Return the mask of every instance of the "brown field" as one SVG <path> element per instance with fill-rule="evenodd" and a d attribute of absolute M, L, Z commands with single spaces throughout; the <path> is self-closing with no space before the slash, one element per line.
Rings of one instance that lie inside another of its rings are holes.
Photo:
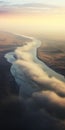
<path fill-rule="evenodd" d="M 11 34 L 13 33 L 0 32 L 0 51 L 9 50 L 7 49 L 11 50 L 9 49 L 14 49 L 18 46 L 20 46 L 26 44 L 27 41 L 30 41 L 30 39 L 21 37 L 17 35 Z"/>
<path fill-rule="evenodd" d="M 56 71 L 57 72 L 65 76 L 65 42 L 63 41 L 47 41 L 43 42 L 43 40 L 41 45 L 37 50 L 38 58 L 48 65 L 50 67 Z"/>

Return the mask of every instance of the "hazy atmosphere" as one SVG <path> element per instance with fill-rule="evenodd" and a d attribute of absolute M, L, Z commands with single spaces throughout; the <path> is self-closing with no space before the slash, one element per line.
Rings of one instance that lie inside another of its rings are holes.
<path fill-rule="evenodd" d="M 65 1 L 63 0 L 8 0 L 0 0 L 0 128 L 15 128 L 25 130 L 65 130 Z"/>

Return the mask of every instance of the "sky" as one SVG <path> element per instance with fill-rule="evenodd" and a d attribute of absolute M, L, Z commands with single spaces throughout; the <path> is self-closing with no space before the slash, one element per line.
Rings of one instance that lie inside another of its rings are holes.
<path fill-rule="evenodd" d="M 52 5 L 61 6 L 65 6 L 65 0 L 0 0 L 0 4 L 6 4 L 4 3 L 11 4 L 17 4 L 15 3 L 19 4 L 30 3 L 42 3 Z"/>
<path fill-rule="evenodd" d="M 41 35 L 46 34 L 53 35 L 52 31 L 53 32 L 54 32 L 56 36 L 57 34 L 55 33 L 59 32 L 57 33 L 61 32 L 62 36 L 65 37 L 65 8 L 61 8 L 65 6 L 65 1 L 63 0 L 0 0 L 0 30 L 4 30 L 8 32 L 12 32 L 22 34 L 26 33 L 25 34 L 27 35 L 31 33 L 33 34 L 37 33 Z"/>

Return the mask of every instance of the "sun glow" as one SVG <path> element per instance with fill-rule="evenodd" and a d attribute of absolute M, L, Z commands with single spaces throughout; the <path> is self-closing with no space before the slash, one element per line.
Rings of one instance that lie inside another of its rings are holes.
<path fill-rule="evenodd" d="M 25 32 L 38 33 L 36 32 L 40 33 L 45 34 L 43 33 L 48 33 L 49 35 L 53 33 L 57 33 L 61 32 L 62 36 L 64 32 L 65 35 L 65 14 L 63 13 L 59 14 L 61 13 L 55 13 L 50 11 L 48 12 L 43 12 L 45 11 L 39 12 L 34 11 L 36 12 L 30 11 L 32 12 L 30 12 L 26 10 L 25 11 L 20 9 L 16 14 L 16 11 L 12 12 L 14 13 L 2 14 L 0 16 L 0 30 L 4 30 L 14 32 L 14 33 L 16 32 L 18 33 Z"/>

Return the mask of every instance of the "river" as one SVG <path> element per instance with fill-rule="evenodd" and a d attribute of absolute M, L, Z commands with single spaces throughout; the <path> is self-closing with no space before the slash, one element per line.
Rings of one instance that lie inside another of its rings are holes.
<path fill-rule="evenodd" d="M 46 80 L 48 81 L 46 82 L 52 82 L 53 77 L 56 80 L 58 80 L 58 82 L 61 82 L 65 85 L 64 83 L 65 81 L 64 76 L 54 71 L 50 68 L 44 63 L 37 58 L 37 48 L 40 47 L 41 43 L 41 41 L 36 39 L 32 37 L 28 37 L 28 38 L 32 39 L 32 42 L 27 42 L 27 45 L 21 46 L 22 47 L 17 47 L 15 51 L 14 49 L 14 52 L 12 52 L 5 54 L 5 58 L 8 59 L 6 60 L 12 64 L 11 69 L 10 69 L 12 74 L 14 77 L 17 83 L 20 87 L 20 91 L 19 94 L 21 95 L 22 92 L 24 96 L 24 93 L 27 93 L 27 95 L 31 94 L 36 91 L 40 89 L 39 84 L 38 86 L 38 82 L 40 83 L 44 82 L 44 85 Z M 22 35 L 22 37 L 26 37 L 27 38 L 27 36 Z M 44 80 L 45 78 L 45 82 Z M 53 82 L 55 82 L 54 80 Z"/>

